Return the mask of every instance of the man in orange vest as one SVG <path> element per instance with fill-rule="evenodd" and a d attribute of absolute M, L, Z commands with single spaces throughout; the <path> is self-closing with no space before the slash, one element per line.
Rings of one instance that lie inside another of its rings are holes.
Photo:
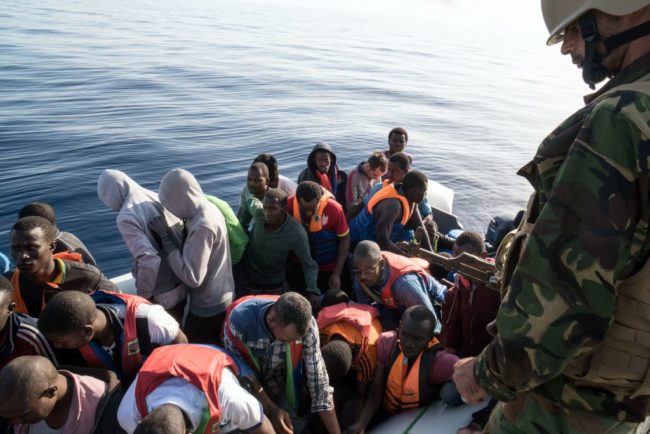
<path fill-rule="evenodd" d="M 157 348 L 145 362 L 136 378 L 125 394 L 117 414 L 118 422 L 127 433 L 168 433 L 181 434 L 190 433 L 203 434 L 241 432 L 256 434 L 274 434 L 273 427 L 262 411 L 259 401 L 240 385 L 239 378 L 250 373 L 242 362 L 219 347 L 204 345 L 183 344 Z"/>
<path fill-rule="evenodd" d="M 459 396 L 451 380 L 454 363 L 459 359 L 455 355 L 445 352 L 434 335 L 436 319 L 430 310 L 423 306 L 411 306 L 404 312 L 398 330 L 382 333 L 377 343 L 377 366 L 375 370 L 367 399 L 357 421 L 348 428 L 347 433 L 356 434 L 363 432 L 383 404 L 383 412 L 377 415 L 373 422 L 378 423 L 384 418 L 401 411 L 416 408 L 432 402 L 440 397 L 445 403 L 455 405 L 459 403 Z"/>
<path fill-rule="evenodd" d="M 335 405 L 340 426 L 344 428 L 356 420 L 365 399 L 376 366 L 377 354 L 377 341 L 382 332 L 379 311 L 373 307 L 365 304 L 349 303 L 347 294 L 339 290 L 328 290 L 323 298 L 322 307 L 318 314 L 317 323 L 320 331 L 321 351 L 330 379 L 330 383 L 335 390 Z"/>
<path fill-rule="evenodd" d="M 406 174 L 400 184 L 385 182 L 379 190 L 369 193 L 370 196 L 367 203 L 358 215 L 349 223 L 352 244 L 365 240 L 376 241 L 383 250 L 399 253 L 401 252 L 395 243 L 399 241 L 408 241 L 413 239 L 415 229 L 423 225 L 422 219 L 417 205 L 424 201 L 428 183 L 427 177 L 421 172 L 413 170 Z"/>
<path fill-rule="evenodd" d="M 295 196 L 288 197 L 287 209 L 294 219 L 307 230 L 311 256 L 319 264 L 318 281 L 317 288 L 341 289 L 344 268 L 350 246 L 350 238 L 348 226 L 342 206 L 335 200 L 334 196 L 314 181 L 304 181 L 298 185 Z M 349 282 L 349 278 L 343 280 Z"/>
<path fill-rule="evenodd" d="M 33 317 L 39 316 L 46 302 L 58 292 L 65 290 L 74 290 L 88 293 L 100 289 L 118 291 L 117 287 L 95 267 L 81 262 L 81 254 L 68 252 L 54 254 L 57 230 L 47 219 L 36 216 L 29 216 L 19 219 L 14 225 L 11 232 L 11 254 L 16 264 L 16 269 L 9 272 L 6 277 L 10 279 L 14 288 L 14 301 L 16 305 L 16 312 L 28 314 Z"/>
<path fill-rule="evenodd" d="M 38 327 L 52 342 L 55 348 L 78 349 L 89 367 L 108 369 L 115 372 L 121 380 L 128 384 L 132 381 L 145 358 L 158 346 L 188 342 L 187 338 L 181 330 L 177 321 L 159 305 L 154 305 L 139 296 L 109 292 L 97 291 L 89 295 L 74 291 L 63 291 L 52 298 L 43 311 L 38 321 Z"/>
<path fill-rule="evenodd" d="M 384 330 L 391 330 L 395 328 L 400 317 L 406 308 L 416 305 L 423 305 L 436 315 L 432 302 L 443 304 L 446 288 L 429 274 L 426 261 L 415 258 L 408 258 L 404 256 L 381 250 L 378 244 L 372 241 L 362 241 L 355 249 L 353 257 L 354 289 L 357 301 L 366 304 L 375 304 L 379 307 L 381 314 L 381 319 Z M 438 323 L 436 332 L 441 331 Z"/>
<path fill-rule="evenodd" d="M 351 363 L 349 368 L 356 372 L 355 390 L 360 397 L 364 396 L 373 374 L 376 364 L 376 343 L 382 331 L 381 323 L 378 310 L 371 306 L 365 304 L 349 303 L 346 294 L 339 290 L 329 290 L 323 297 L 322 309 L 318 313 L 317 322 L 319 329 L 322 355 L 329 369 L 328 359 L 329 353 L 326 346 L 337 341 L 343 341 L 348 347 L 351 358 Z M 340 376 L 347 374 L 347 370 L 339 372 Z M 330 383 L 333 379 L 330 374 Z"/>

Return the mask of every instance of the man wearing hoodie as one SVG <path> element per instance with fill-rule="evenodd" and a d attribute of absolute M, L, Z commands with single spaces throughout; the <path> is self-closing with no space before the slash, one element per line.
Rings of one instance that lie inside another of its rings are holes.
<path fill-rule="evenodd" d="M 116 220 L 118 229 L 133 259 L 132 273 L 135 279 L 137 295 L 147 299 L 152 299 L 166 309 L 180 323 L 184 311 L 187 288 L 173 272 L 165 259 L 165 255 L 159 246 L 158 236 L 148 228 L 148 223 L 151 218 L 160 215 L 164 216 L 167 227 L 170 228 L 169 236 L 175 239 L 177 244 L 181 241 L 182 221 L 163 208 L 156 193 L 141 186 L 124 173 L 118 170 L 107 169 L 103 171 L 98 180 L 97 191 L 99 199 L 109 208 L 118 213 Z"/>
<path fill-rule="evenodd" d="M 173 169 L 163 177 L 159 190 L 159 199 L 163 206 L 179 219 L 185 220 L 185 233 L 179 246 L 173 241 L 163 216 L 159 215 L 150 220 L 149 228 L 159 235 L 168 264 L 176 276 L 189 287 L 190 304 L 185 330 L 189 340 L 195 343 L 218 343 L 220 330 L 225 316 L 226 307 L 232 302 L 234 285 L 226 224 L 223 215 L 206 198 L 198 182 L 191 173 L 183 169 Z"/>
<path fill-rule="evenodd" d="M 337 159 L 329 143 L 319 142 L 314 147 L 310 153 L 307 160 L 307 168 L 302 171 L 298 178 L 298 184 L 304 181 L 314 181 L 322 186 L 334 195 L 337 201 L 345 208 L 345 183 L 347 179 L 345 172 L 340 170 L 337 165 Z"/>

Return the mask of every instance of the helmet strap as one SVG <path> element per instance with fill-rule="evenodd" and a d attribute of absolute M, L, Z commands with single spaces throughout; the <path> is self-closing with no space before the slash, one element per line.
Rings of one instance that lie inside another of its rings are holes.
<path fill-rule="evenodd" d="M 611 74 L 602 64 L 602 60 L 608 56 L 614 49 L 640 38 L 650 34 L 650 21 L 643 23 L 617 34 L 604 38 L 598 33 L 596 22 L 592 12 L 588 11 L 579 18 L 578 23 L 582 37 L 585 42 L 585 56 L 583 64 L 583 80 L 588 84 L 591 89 L 595 89 L 595 84 L 603 80 Z M 602 42 L 605 48 L 604 53 L 598 53 L 595 48 L 599 42 Z"/>
<path fill-rule="evenodd" d="M 595 89 L 595 84 L 605 79 L 609 73 L 607 69 L 603 67 L 601 62 L 606 55 L 601 55 L 596 52 L 596 45 L 603 40 L 598 31 L 595 19 L 592 12 L 588 11 L 579 18 L 578 23 L 582 37 L 585 43 L 585 53 L 582 68 L 582 76 L 584 81 L 588 84 L 591 89 Z"/>

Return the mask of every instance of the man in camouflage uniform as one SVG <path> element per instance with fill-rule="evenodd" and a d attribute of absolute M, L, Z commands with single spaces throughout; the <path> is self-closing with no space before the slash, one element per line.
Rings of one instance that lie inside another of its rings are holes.
<path fill-rule="evenodd" d="M 574 63 L 583 68 L 583 78 L 591 86 L 607 77 L 613 77 L 599 91 L 585 98 L 586 105 L 561 124 L 542 142 L 533 160 L 519 171 L 535 188 L 526 215 L 511 246 L 503 277 L 505 294 L 497 318 L 498 337 L 477 357 L 458 361 L 453 379 L 466 402 L 478 403 L 490 395 L 500 400 L 487 427 L 490 433 L 631 433 L 650 411 L 650 238 L 648 231 L 650 207 L 650 0 L 542 0 L 542 12 L 550 33 L 549 44 L 562 41 L 561 53 L 570 54 Z"/>

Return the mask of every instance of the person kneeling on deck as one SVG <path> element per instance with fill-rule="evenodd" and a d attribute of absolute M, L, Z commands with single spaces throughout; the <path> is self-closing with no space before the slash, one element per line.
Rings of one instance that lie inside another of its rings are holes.
<path fill-rule="evenodd" d="M 66 290 L 74 290 L 86 293 L 100 289 L 117 291 L 115 284 L 105 277 L 96 267 L 81 262 L 81 257 L 80 253 L 66 252 L 54 254 L 56 243 L 56 228 L 45 218 L 34 216 L 20 218 L 14 225 L 11 232 L 11 254 L 16 263 L 17 268 L 5 275 L 11 280 L 14 291 L 14 301 L 16 305 L 16 312 L 28 314 L 33 317 L 38 317 L 44 306 L 56 293 Z"/>
<path fill-rule="evenodd" d="M 23 207 L 18 213 L 18 219 L 29 216 L 37 216 L 45 218 L 54 226 L 56 233 L 56 245 L 54 253 L 73 252 L 81 254 L 83 262 L 97 267 L 96 261 L 84 243 L 72 233 L 61 231 L 56 224 L 56 214 L 54 208 L 49 204 L 41 202 L 33 202 Z"/>
<path fill-rule="evenodd" d="M 329 290 L 324 295 L 321 309 L 318 314 L 317 322 L 320 332 L 321 350 L 328 372 L 330 383 L 335 389 L 335 404 L 340 425 L 344 428 L 355 420 L 365 399 L 376 366 L 377 354 L 376 344 L 382 330 L 378 309 L 365 304 L 349 303 L 347 294 L 339 290 Z"/>
<path fill-rule="evenodd" d="M 349 278 L 344 278 L 347 273 L 345 266 L 350 245 L 349 231 L 345 215 L 341 206 L 328 191 L 313 181 L 302 181 L 296 191 L 296 195 L 288 198 L 288 212 L 307 230 L 311 256 L 319 264 L 318 283 L 319 288 L 342 289 L 342 282 L 349 282 Z"/>
<path fill-rule="evenodd" d="M 447 288 L 432 277 L 427 270 L 428 262 L 415 258 L 410 258 L 381 250 L 376 242 L 368 241 L 362 241 L 355 249 L 353 257 L 354 289 L 358 303 L 376 304 L 380 307 L 382 324 L 385 330 L 393 330 L 405 308 L 416 305 L 423 305 L 436 315 L 433 303 L 442 304 Z M 436 332 L 441 331 L 438 323 Z"/>
<path fill-rule="evenodd" d="M 182 241 L 182 245 L 177 245 L 170 236 L 163 216 L 154 217 L 149 224 L 150 229 L 158 234 L 168 264 L 176 276 L 188 286 L 190 302 L 184 329 L 190 341 L 197 343 L 219 343 L 219 335 L 227 306 L 232 302 L 234 291 L 234 281 L 225 219 L 216 207 L 209 202 L 195 177 L 186 170 L 177 168 L 169 171 L 160 182 L 159 199 L 163 206 L 179 219 L 185 220 L 186 235 Z"/>
<path fill-rule="evenodd" d="M 245 366 L 222 349 L 212 346 L 188 344 L 156 348 L 143 365 L 134 381 L 125 394 L 117 414 L 118 421 L 128 434 L 179 434 L 192 433 L 203 434 L 241 432 L 256 434 L 274 434 L 273 427 L 263 412 L 260 402 L 239 384 L 238 377 L 248 374 Z"/>
<path fill-rule="evenodd" d="M 312 413 L 318 413 L 328 433 L 339 434 L 340 430 L 335 413 L 332 390 L 320 350 L 317 324 L 311 313 L 310 303 L 302 296 L 294 292 L 288 292 L 280 296 L 250 296 L 239 299 L 230 306 L 224 326 L 224 340 L 226 348 L 244 359 L 259 375 L 265 393 L 258 393 L 258 397 L 262 402 L 265 412 L 270 418 L 277 433 L 302 433 L 310 422 Z"/>
<path fill-rule="evenodd" d="M 132 381 L 143 361 L 157 346 L 188 342 L 185 334 L 180 330 L 179 325 L 161 306 L 151 304 L 146 300 L 138 296 L 101 291 L 97 291 L 90 295 L 72 291 L 66 291 L 54 296 L 43 311 L 38 321 L 38 327 L 52 342 L 56 348 L 79 349 L 88 367 L 104 368 L 113 371 L 127 384 Z"/>
<path fill-rule="evenodd" d="M 390 251 L 398 254 L 402 251 L 394 244 L 399 241 L 408 241 L 413 239 L 413 230 L 422 225 L 422 221 L 417 205 L 424 200 L 427 188 L 428 181 L 425 175 L 418 171 L 410 171 L 405 175 L 401 184 L 385 183 L 382 188 L 374 193 L 369 199 L 367 204 L 363 209 L 349 224 L 352 244 L 365 240 L 375 241 L 381 246 L 382 250 Z"/>
<path fill-rule="evenodd" d="M 317 284 L 318 265 L 311 257 L 307 233 L 298 222 L 287 214 L 287 196 L 282 190 L 271 188 L 264 196 L 262 208 L 255 211 L 252 230 L 246 255 L 248 271 L 248 280 L 246 284 L 246 290 L 248 294 L 274 293 L 279 294 L 284 292 L 287 272 L 287 262 L 291 253 L 297 257 L 301 264 L 304 273 L 305 287 L 310 299 L 315 303 L 320 300 L 320 291 Z"/>
<path fill-rule="evenodd" d="M 79 434 L 120 434 L 125 432 L 115 422 L 117 411 L 123 392 L 115 375 L 109 371 L 97 370 L 94 376 L 80 375 L 64 370 L 57 370 L 50 360 L 41 356 L 23 356 L 13 360 L 0 371 L 0 417 L 7 419 L 13 424 L 12 434 L 46 433 Z"/>
<path fill-rule="evenodd" d="M 435 337 L 436 319 L 432 312 L 424 306 L 412 306 L 407 309 L 402 316 L 398 331 L 383 332 L 377 343 L 377 366 L 375 370 L 367 399 L 357 421 L 346 432 L 350 434 L 356 434 L 364 431 L 374 416 L 377 423 L 395 413 L 423 406 L 439 398 L 447 404 L 456 405 L 460 403 L 460 397 L 452 381 L 453 367 L 458 357 L 443 350 L 441 345 Z M 383 412 L 376 414 L 383 405 Z"/>

